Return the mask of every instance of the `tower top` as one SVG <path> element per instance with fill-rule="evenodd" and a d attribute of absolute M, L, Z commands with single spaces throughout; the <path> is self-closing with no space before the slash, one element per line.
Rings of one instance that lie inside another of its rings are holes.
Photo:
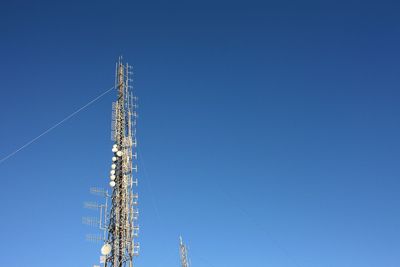
<path fill-rule="evenodd" d="M 182 236 L 179 237 L 180 241 L 179 250 L 180 251 L 181 265 L 183 267 L 189 267 L 189 261 L 187 253 L 187 248 L 185 244 L 183 243 Z"/>

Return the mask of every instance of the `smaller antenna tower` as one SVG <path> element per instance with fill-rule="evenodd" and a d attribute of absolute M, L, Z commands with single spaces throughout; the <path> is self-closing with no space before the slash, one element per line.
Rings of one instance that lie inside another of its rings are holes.
<path fill-rule="evenodd" d="M 185 244 L 184 244 L 181 235 L 180 237 L 180 243 L 179 247 L 181 263 L 181 267 L 189 267 L 189 261 L 187 252 L 187 248 Z"/>

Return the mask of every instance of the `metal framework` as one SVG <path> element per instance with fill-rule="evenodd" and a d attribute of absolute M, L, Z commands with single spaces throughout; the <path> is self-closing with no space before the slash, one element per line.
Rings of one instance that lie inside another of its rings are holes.
<path fill-rule="evenodd" d="M 180 235 L 180 240 L 179 249 L 180 253 L 181 265 L 183 267 L 189 267 L 189 261 L 188 257 L 187 248 L 185 244 L 184 244 L 181 236 Z"/>
<path fill-rule="evenodd" d="M 100 219 L 88 218 L 84 218 L 83 222 L 90 225 L 98 225 L 103 232 L 103 236 L 88 236 L 88 239 L 95 240 L 100 240 L 104 242 L 101 251 L 102 254 L 100 262 L 105 267 L 133 267 L 134 257 L 138 255 L 139 248 L 139 244 L 135 242 L 138 236 L 139 228 L 137 223 L 138 215 L 138 195 L 137 191 L 138 177 L 136 128 L 137 116 L 137 98 L 132 94 L 133 89 L 131 84 L 132 67 L 122 62 L 121 56 L 116 65 L 116 72 L 115 87 L 118 93 L 117 99 L 113 104 L 111 137 L 114 142 L 112 149 L 113 154 L 111 167 L 109 184 L 112 189 L 111 194 L 104 190 L 93 188 L 90 191 L 95 194 L 104 196 L 106 199 L 105 204 L 100 205 L 96 203 L 87 203 L 85 206 L 89 208 L 96 208 L 100 210 Z M 108 203 L 111 197 L 111 204 Z"/>

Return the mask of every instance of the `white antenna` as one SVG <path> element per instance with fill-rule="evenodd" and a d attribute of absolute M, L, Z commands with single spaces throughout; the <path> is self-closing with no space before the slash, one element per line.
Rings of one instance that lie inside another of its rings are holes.
<path fill-rule="evenodd" d="M 95 187 L 91 187 L 90 189 L 90 193 L 94 195 L 99 196 L 104 198 L 104 203 L 100 204 L 96 202 L 85 202 L 84 204 L 85 208 L 89 209 L 98 210 L 99 212 L 99 217 L 83 217 L 82 219 L 82 223 L 86 225 L 91 226 L 98 227 L 103 233 L 101 239 L 97 237 L 96 238 L 90 237 L 92 238 L 87 238 L 87 240 L 92 241 L 98 241 L 102 240 L 104 242 L 106 239 L 107 222 L 108 218 L 107 216 L 108 204 L 108 200 L 110 196 L 107 190 L 101 188 Z"/>
<path fill-rule="evenodd" d="M 87 241 L 98 242 L 103 242 L 104 240 L 102 236 L 97 234 L 88 234 L 86 235 L 86 239 Z"/>
<path fill-rule="evenodd" d="M 93 202 L 84 202 L 84 207 L 87 209 L 99 209 L 101 205 L 97 204 L 99 203 Z"/>
<path fill-rule="evenodd" d="M 82 219 L 82 223 L 90 226 L 99 226 L 100 224 L 100 220 L 98 218 L 94 217 L 83 217 Z"/>

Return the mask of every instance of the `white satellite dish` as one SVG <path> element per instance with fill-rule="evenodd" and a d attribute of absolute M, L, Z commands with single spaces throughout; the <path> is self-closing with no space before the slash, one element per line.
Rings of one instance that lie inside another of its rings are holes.
<path fill-rule="evenodd" d="M 112 187 L 114 187 L 116 185 L 115 181 L 110 181 L 109 185 Z"/>
<path fill-rule="evenodd" d="M 103 245 L 101 249 L 101 254 L 105 256 L 109 254 L 110 254 L 112 248 L 110 244 L 107 243 Z"/>

